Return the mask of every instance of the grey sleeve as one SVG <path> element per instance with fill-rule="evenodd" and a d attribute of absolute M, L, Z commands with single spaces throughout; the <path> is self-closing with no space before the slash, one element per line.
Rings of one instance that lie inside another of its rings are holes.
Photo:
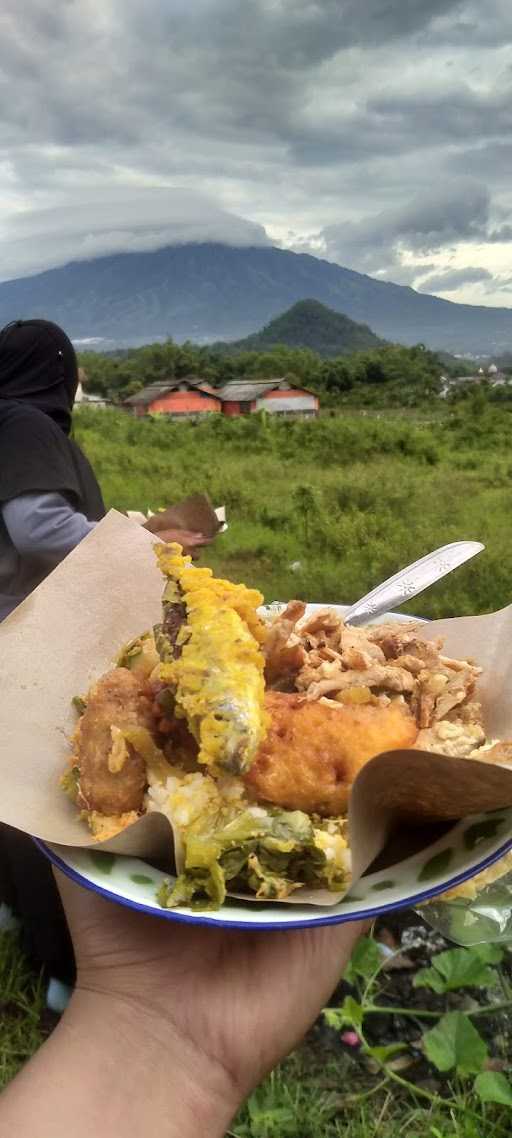
<path fill-rule="evenodd" d="M 57 561 L 66 556 L 88 533 L 92 531 L 97 523 L 88 521 L 83 513 L 74 510 L 65 497 L 57 492 L 22 494 L 0 505 L 0 512 L 11 541 L 21 556 L 35 556 Z"/>

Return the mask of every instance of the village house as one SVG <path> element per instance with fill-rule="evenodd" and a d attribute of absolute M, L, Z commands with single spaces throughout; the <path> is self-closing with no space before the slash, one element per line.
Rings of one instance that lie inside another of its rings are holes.
<path fill-rule="evenodd" d="M 230 417 L 253 413 L 263 410 L 273 414 L 297 417 L 317 416 L 319 408 L 319 399 L 313 392 L 290 383 L 283 378 L 260 380 L 237 380 L 226 383 L 223 387 L 216 389 L 197 376 L 155 382 L 125 400 L 124 405 L 137 417 L 150 414 L 164 414 L 174 417 L 196 418 L 213 413 L 222 413 Z"/>
<path fill-rule="evenodd" d="M 481 366 L 476 373 L 472 375 L 453 377 L 441 376 L 440 381 L 441 385 L 440 394 L 441 398 L 446 398 L 448 394 L 458 388 L 462 388 L 467 385 L 478 385 L 485 381 L 490 387 L 502 387 L 507 385 L 512 382 L 512 378 L 499 370 L 495 364 L 491 364 L 485 372 Z"/>
<path fill-rule="evenodd" d="M 104 408 L 112 406 L 112 402 L 105 397 L 88 392 L 84 388 L 88 382 L 87 374 L 84 369 L 80 367 L 78 373 L 79 380 L 74 401 L 75 405 L 84 406 L 91 406 L 95 408 Z"/>
<path fill-rule="evenodd" d="M 291 384 L 283 377 L 265 380 L 239 380 L 228 382 L 217 391 L 222 403 L 223 414 L 234 416 L 253 413 L 263 410 L 269 413 L 297 417 L 317 416 L 319 408 L 319 400 L 317 395 L 307 389 Z"/>
<path fill-rule="evenodd" d="M 196 418 L 215 413 L 221 413 L 222 404 L 217 392 L 205 381 L 197 377 L 180 378 L 154 382 L 124 401 L 124 406 L 131 410 L 136 417 L 158 413 L 181 418 Z"/>

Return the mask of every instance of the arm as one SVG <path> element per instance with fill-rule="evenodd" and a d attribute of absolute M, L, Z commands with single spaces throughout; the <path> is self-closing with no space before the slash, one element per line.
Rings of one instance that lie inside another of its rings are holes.
<path fill-rule="evenodd" d="M 97 523 L 88 521 L 84 514 L 73 508 L 62 494 L 55 492 L 37 492 L 20 495 L 0 505 L 2 517 L 12 543 L 21 556 L 35 556 L 56 562 L 64 558 L 94 527 Z"/>
<path fill-rule="evenodd" d="M 147 1017 L 138 1017 L 128 1001 L 114 1000 L 105 992 L 77 992 L 55 1031 L 0 1097 L 0 1132 L 22 1138 L 135 1138 L 198 1138 L 222 1138 L 238 1105 L 228 1081 L 223 1079 L 222 1072 L 212 1074 L 202 1055 L 190 1057 L 164 1022 L 148 1013 Z"/>
<path fill-rule="evenodd" d="M 362 927 L 353 923 L 295 931 L 237 932 L 178 923 L 133 912 L 74 886 L 59 874 L 59 884 L 75 946 L 78 972 L 77 989 L 57 1031 L 5 1091 L 0 1102 L 0 1132 L 26 1138 L 88 1138 L 97 1134 L 104 1138 L 197 1138 L 222 1138 L 234 1114 L 255 1085 L 299 1042 L 327 1000 L 345 967 Z"/>

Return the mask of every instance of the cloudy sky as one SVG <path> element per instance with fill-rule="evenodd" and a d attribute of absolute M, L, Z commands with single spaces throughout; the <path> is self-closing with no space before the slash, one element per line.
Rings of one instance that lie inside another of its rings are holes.
<path fill-rule="evenodd" d="M 235 244 L 271 243 L 316 254 L 364 272 L 458 300 L 512 306 L 512 0 L 52 0 L 3 0 L 0 12 L 0 279 L 23 275 L 66 262 L 118 250 L 155 248 L 174 241 L 217 239 Z"/>

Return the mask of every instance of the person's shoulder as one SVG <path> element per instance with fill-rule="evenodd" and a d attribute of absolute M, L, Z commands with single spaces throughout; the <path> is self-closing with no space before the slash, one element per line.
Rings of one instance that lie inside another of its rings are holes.
<path fill-rule="evenodd" d="M 0 413 L 0 426 L 11 435 L 28 437 L 28 435 L 39 438 L 43 441 L 49 441 L 56 438 L 62 433 L 50 417 L 38 409 L 27 403 L 13 401 L 7 404 L 4 415 Z M 3 410 L 0 403 L 0 412 Z"/>

